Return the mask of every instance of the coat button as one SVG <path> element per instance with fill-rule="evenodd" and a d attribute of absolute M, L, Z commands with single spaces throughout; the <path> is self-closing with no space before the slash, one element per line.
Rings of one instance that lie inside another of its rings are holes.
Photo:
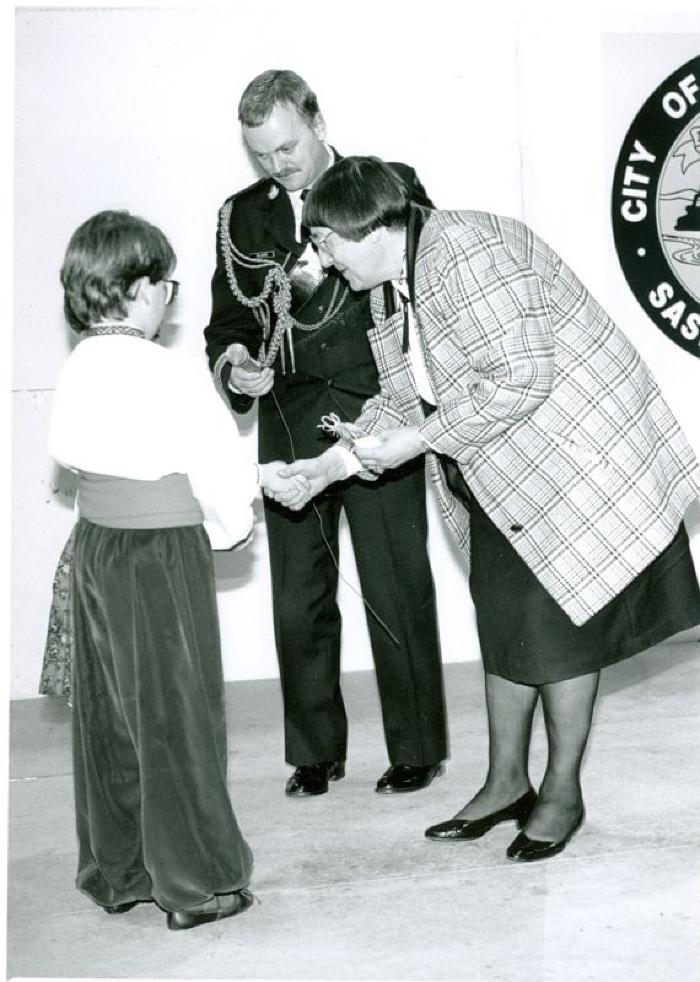
<path fill-rule="evenodd" d="M 523 530 L 523 526 L 519 524 L 514 524 L 510 526 L 510 531 L 514 533 L 522 532 Z"/>
<path fill-rule="evenodd" d="M 333 387 L 334 384 L 334 380 L 332 379 L 328 379 L 327 382 L 327 386 L 329 387 Z"/>

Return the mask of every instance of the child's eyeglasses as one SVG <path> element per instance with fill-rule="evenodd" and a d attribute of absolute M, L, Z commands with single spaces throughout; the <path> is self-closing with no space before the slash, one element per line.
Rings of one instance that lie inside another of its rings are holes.
<path fill-rule="evenodd" d="M 172 279 L 166 279 L 162 281 L 166 284 L 166 295 L 165 304 L 168 305 L 172 304 L 178 296 L 179 288 L 179 281 Z"/>

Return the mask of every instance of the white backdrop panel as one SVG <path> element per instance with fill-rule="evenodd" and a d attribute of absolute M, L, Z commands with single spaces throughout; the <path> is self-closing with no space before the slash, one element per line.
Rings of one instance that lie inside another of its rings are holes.
<path fill-rule="evenodd" d="M 182 291 L 171 336 L 174 345 L 201 354 L 201 331 L 208 318 L 216 213 L 225 196 L 256 178 L 241 142 L 236 116 L 238 96 L 251 77 L 270 66 L 294 68 L 316 88 L 332 142 L 343 153 L 370 153 L 415 164 L 438 207 L 484 209 L 524 218 L 562 254 L 634 340 L 653 369 L 695 447 L 700 452 L 700 422 L 695 411 L 699 363 L 659 334 L 635 302 L 616 261 L 609 217 L 609 193 L 617 150 L 635 113 L 663 76 L 699 51 L 700 18 L 569 11 L 544 17 L 500 3 L 484 12 L 443 0 L 419 7 L 394 1 L 356 4 L 345 16 L 329 15 L 329 4 L 311 0 L 295 5 L 233 2 L 224 9 L 19 9 L 16 14 L 15 299 L 13 367 L 14 473 L 12 696 L 35 694 L 54 567 L 71 522 L 68 481 L 58 479 L 45 451 L 51 391 L 70 344 L 62 316 L 58 271 L 69 234 L 88 215 L 107 207 L 126 207 L 163 227 L 177 250 Z M 268 677 L 276 674 L 264 523 L 257 522 L 255 543 L 245 552 L 218 556 L 216 562 L 226 679 Z M 430 496 L 431 552 L 438 593 L 444 660 L 478 657 L 478 646 L 465 579 Z M 341 583 L 339 594 L 344 620 L 343 666 L 346 670 L 371 666 L 363 607 L 351 588 Z M 358 586 L 346 527 L 341 533 L 341 573 Z M 252 456 L 256 448 L 255 417 L 252 413 L 241 426 Z M 696 507 L 691 517 L 696 560 L 699 540 Z"/>

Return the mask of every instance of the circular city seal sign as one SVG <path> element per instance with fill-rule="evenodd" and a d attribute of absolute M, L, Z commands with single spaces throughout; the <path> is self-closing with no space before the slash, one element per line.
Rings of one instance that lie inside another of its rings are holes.
<path fill-rule="evenodd" d="M 612 201 L 612 219 L 616 249 L 625 277 L 637 300 L 654 323 L 667 337 L 696 357 L 700 357 L 700 56 L 688 62 L 668 77 L 647 100 L 635 118 L 623 143 L 615 170 Z"/>

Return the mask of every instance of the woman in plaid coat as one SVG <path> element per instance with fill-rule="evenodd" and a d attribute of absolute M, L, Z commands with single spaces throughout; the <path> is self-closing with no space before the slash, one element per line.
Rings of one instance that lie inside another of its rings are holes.
<path fill-rule="evenodd" d="M 560 853 L 584 819 L 580 767 L 590 728 L 600 669 L 700 623 L 700 592 L 683 523 L 684 512 L 700 491 L 700 470 L 692 451 L 640 355 L 558 255 L 521 222 L 477 211 L 426 211 L 408 202 L 405 188 L 381 160 L 355 157 L 340 161 L 316 184 L 306 202 L 304 217 L 325 265 L 333 264 L 356 290 L 372 288 L 373 329 L 368 333 L 381 380 L 380 394 L 366 402 L 354 425 L 336 425 L 344 450 L 353 449 L 367 479 L 425 452 L 445 518 L 467 562 L 485 670 L 490 742 L 487 782 L 454 818 L 426 830 L 436 840 L 476 839 L 502 821 L 515 820 L 522 831 L 508 848 L 509 858 L 528 862 Z M 527 773 L 532 714 L 541 695 L 549 746 L 548 768 L 536 794 Z M 315 462 L 302 462 L 286 470 L 308 475 L 315 492 L 347 473 L 346 456 L 334 449 Z"/>

